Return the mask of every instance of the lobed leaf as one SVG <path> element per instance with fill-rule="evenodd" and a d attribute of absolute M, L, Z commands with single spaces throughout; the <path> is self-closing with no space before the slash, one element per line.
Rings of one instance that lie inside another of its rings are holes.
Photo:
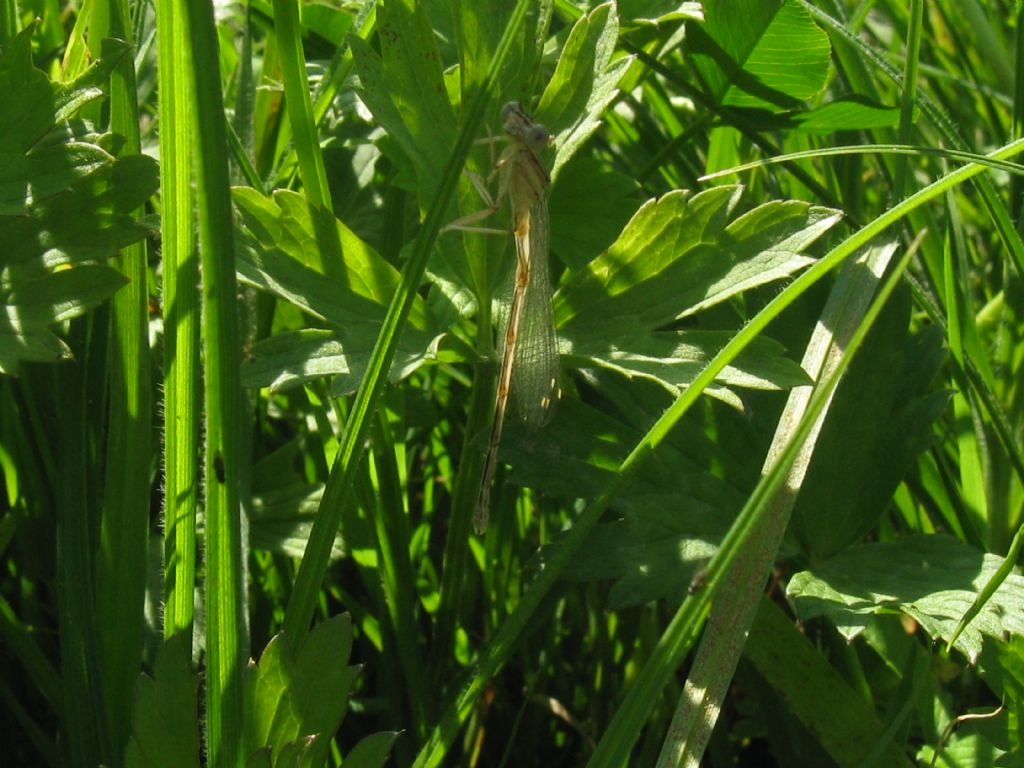
<path fill-rule="evenodd" d="M 132 723 L 132 734 L 126 749 L 125 764 L 128 768 L 187 768 L 200 766 L 200 747 L 198 723 L 198 677 L 192 668 L 188 652 L 187 636 L 180 633 L 165 642 L 157 653 L 152 676 L 141 674 L 136 689 Z"/>
<path fill-rule="evenodd" d="M 556 180 L 563 167 L 600 125 L 599 117 L 617 94 L 617 86 L 632 61 L 632 57 L 614 57 L 618 36 L 618 20 L 615 3 L 604 3 L 579 19 L 573 27 L 563 48 L 554 72 L 543 93 L 537 108 L 537 118 L 551 133 L 556 151 L 550 174 Z"/>
<path fill-rule="evenodd" d="M 339 726 L 347 708 L 350 692 L 359 668 L 346 666 L 352 648 L 352 628 L 348 614 L 343 614 L 318 624 L 309 634 L 298 650 L 294 650 L 283 633 L 276 635 L 265 648 L 258 664 L 251 663 L 244 676 L 246 716 L 243 754 L 249 755 L 269 747 L 273 766 L 306 764 L 322 765 L 328 740 L 313 738 L 319 735 L 332 736 Z"/>
<path fill-rule="evenodd" d="M 377 17 L 377 29 L 380 46 L 379 54 L 360 38 L 351 35 L 349 40 L 360 82 L 359 94 L 378 122 L 402 151 L 417 180 L 418 198 L 422 207 L 434 197 L 456 135 L 456 120 L 447 95 L 437 43 L 423 4 L 401 0 L 380 4 Z"/>
<path fill-rule="evenodd" d="M 250 188 L 236 188 L 233 193 L 243 221 L 254 241 L 254 248 L 241 254 L 237 262 L 240 278 L 285 300 L 332 326 L 328 329 L 308 329 L 271 337 L 257 344 L 243 367 L 243 382 L 248 386 L 270 386 L 278 390 L 321 376 L 333 376 L 332 391 L 338 395 L 353 391 L 365 367 L 391 298 L 400 280 L 399 272 L 329 212 L 309 206 L 301 195 L 282 189 L 267 197 Z M 410 313 L 409 327 L 403 334 L 392 370 L 394 378 L 404 377 L 433 355 L 442 333 L 434 325 L 424 300 L 417 295 Z M 314 267 L 306 255 L 324 243 L 340 242 L 341 280 L 328 279 Z M 338 238 L 317 236 L 335 227 Z"/>
<path fill-rule="evenodd" d="M 105 145 L 114 143 L 111 136 L 97 136 L 66 122 L 80 108 L 102 94 L 94 85 L 107 74 L 126 49 L 124 45 L 105 45 L 103 57 L 71 85 L 55 84 L 31 64 L 30 43 L 33 25 L 13 39 L 0 60 L 0 93 L 4 93 L 4 109 L 0 111 L 0 315 L 0 373 L 16 373 L 20 361 L 56 361 L 71 354 L 50 326 L 85 313 L 109 297 L 126 282 L 114 269 L 93 263 L 116 255 L 118 250 L 145 237 L 150 232 L 131 215 L 157 190 L 157 169 L 152 159 L 140 156 L 114 157 Z"/>
<path fill-rule="evenodd" d="M 675 396 L 690 384 L 731 337 L 731 333 L 723 331 L 665 331 L 639 335 L 622 346 L 599 339 L 574 345 L 571 335 L 566 340 L 562 353 L 582 367 L 593 365 L 616 371 L 628 377 L 643 377 L 659 383 Z M 709 388 L 708 392 L 742 409 L 742 403 L 729 390 L 736 388 L 779 390 L 810 383 L 807 375 L 799 365 L 783 355 L 783 346 L 765 337 L 750 345 L 716 380 L 721 386 Z"/>
<path fill-rule="evenodd" d="M 249 517 L 250 546 L 299 559 L 305 550 L 314 519 L 322 496 L 323 485 L 294 484 L 274 489 L 254 497 Z M 331 553 L 331 560 L 339 559 L 345 555 L 347 547 L 340 531 L 336 534 Z"/>
<path fill-rule="evenodd" d="M 953 634 L 960 618 L 971 605 L 978 592 L 999 566 L 1003 558 L 978 551 L 960 540 L 944 534 L 910 536 L 902 539 L 848 548 L 815 569 L 798 573 L 791 579 L 787 592 L 799 616 L 805 620 L 818 616 L 827 616 L 849 641 L 862 632 L 870 615 L 898 610 L 915 619 L 932 638 L 947 641 Z M 1000 638 L 1006 633 L 1024 634 L 1024 577 L 1015 573 L 1009 576 L 957 640 L 955 646 L 974 663 L 981 651 L 983 635 Z"/>

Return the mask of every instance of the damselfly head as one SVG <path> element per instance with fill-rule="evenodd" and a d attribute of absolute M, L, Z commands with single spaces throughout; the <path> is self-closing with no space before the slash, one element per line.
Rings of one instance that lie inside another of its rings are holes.
<path fill-rule="evenodd" d="M 501 116 L 506 134 L 512 139 L 523 143 L 532 149 L 540 150 L 550 142 L 550 132 L 541 124 L 535 122 L 525 111 L 519 102 L 513 101 L 504 105 L 501 110 Z"/>
<path fill-rule="evenodd" d="M 522 107 L 521 103 L 517 101 L 512 101 L 505 104 L 501 109 L 500 116 L 503 122 L 507 122 L 513 116 L 521 116 L 526 118 L 525 112 Z"/>

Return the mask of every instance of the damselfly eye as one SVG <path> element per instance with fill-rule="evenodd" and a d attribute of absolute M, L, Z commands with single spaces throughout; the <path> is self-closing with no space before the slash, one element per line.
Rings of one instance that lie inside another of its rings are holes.
<path fill-rule="evenodd" d="M 550 140 L 550 132 L 542 125 L 538 124 L 534 124 L 529 127 L 524 139 L 527 143 L 534 147 L 544 147 Z"/>

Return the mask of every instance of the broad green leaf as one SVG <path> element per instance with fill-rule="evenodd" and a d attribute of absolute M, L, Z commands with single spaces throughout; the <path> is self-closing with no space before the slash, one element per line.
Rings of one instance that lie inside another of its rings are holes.
<path fill-rule="evenodd" d="M 55 90 L 55 114 L 58 122 L 70 121 L 86 105 L 102 97 L 107 88 L 110 75 L 119 65 L 123 57 L 133 55 L 135 47 L 126 41 L 107 37 L 101 43 L 101 58 L 93 62 L 70 81 L 60 83 Z"/>
<path fill-rule="evenodd" d="M 839 220 L 839 212 L 796 201 L 773 201 L 734 218 L 740 195 L 739 187 L 721 186 L 691 196 L 678 190 L 644 204 L 625 227 L 616 242 L 581 271 L 571 275 L 558 292 L 555 309 L 557 322 L 563 333 L 579 342 L 601 338 L 622 341 L 622 329 L 654 329 L 697 312 L 751 288 L 789 276 L 814 261 L 802 252 Z"/>
<path fill-rule="evenodd" d="M 333 5 L 322 0 L 306 0 L 301 6 L 303 36 L 312 33 L 335 45 L 345 44 L 344 37 L 350 29 L 355 18 L 355 8 L 352 4 Z M 273 17 L 273 4 L 267 0 L 252 0 L 250 8 L 269 19 Z"/>
<path fill-rule="evenodd" d="M 895 127 L 899 120 L 899 108 L 886 106 L 855 96 L 841 98 L 811 110 L 796 113 L 790 117 L 798 131 L 817 134 L 828 134 L 840 131 L 866 130 Z"/>
<path fill-rule="evenodd" d="M 997 744 L 1009 755 L 1024 755 L 1024 666 L 1024 637 L 1016 636 L 1005 642 L 987 643 L 979 660 L 979 674 L 1004 707 L 1001 715 L 977 722 L 980 732 L 988 735 L 992 743 Z M 1004 759 L 997 763 L 1002 766 L 1012 766 L 1012 762 Z"/>
<path fill-rule="evenodd" d="M 399 733 L 384 731 L 373 734 L 362 739 L 350 753 L 345 757 L 344 764 L 347 768 L 379 768 L 384 765 L 390 753 L 392 746 Z"/>
<path fill-rule="evenodd" d="M 69 268 L 52 269 L 28 264 L 8 266 L 0 273 L 0 373 L 15 373 L 20 361 L 49 362 L 68 357 L 69 350 L 50 328 L 53 324 L 83 314 L 111 296 L 126 282 L 124 277 L 111 267 L 85 262 Z M 107 255 L 114 255 L 112 248 Z M 51 251 L 55 258 L 62 258 Z"/>
<path fill-rule="evenodd" d="M 969 721 L 952 733 L 936 758 L 934 745 L 924 745 L 917 753 L 918 764 L 936 768 L 1020 768 L 1020 760 L 1015 756 L 1000 749 L 982 734 L 974 731 L 978 723 Z"/>
<path fill-rule="evenodd" d="M 688 385 L 727 342 L 732 334 L 724 331 L 665 331 L 637 335 L 622 346 L 601 339 L 574 345 L 571 335 L 563 340 L 563 355 L 568 355 L 573 363 L 580 367 L 599 366 L 616 371 L 628 377 L 642 377 L 659 383 L 675 396 Z M 750 345 L 716 380 L 722 385 L 707 389 L 708 393 L 742 409 L 742 404 L 730 390 L 734 388 L 777 390 L 810 383 L 806 374 L 798 364 L 783 356 L 783 347 L 765 337 Z"/>
<path fill-rule="evenodd" d="M 6 276 L 7 280 L 0 280 L 0 373 L 14 374 L 20 361 L 50 362 L 71 356 L 71 350 L 49 329 L 52 325 L 84 313 L 111 296 L 126 283 L 124 276 L 114 268 L 100 264 L 84 264 L 72 268 L 31 273 L 26 269 L 10 269 Z"/>
<path fill-rule="evenodd" d="M 242 257 L 239 269 L 243 277 L 258 286 L 276 293 L 302 308 L 340 327 L 355 322 L 380 322 L 400 278 L 398 271 L 330 213 L 311 208 L 300 194 L 281 189 L 268 197 L 250 188 L 234 188 L 233 194 L 244 224 L 257 242 L 257 253 Z M 330 227 L 336 228 L 344 262 L 344 281 L 335 285 L 309 266 L 307 254 L 333 238 L 317 236 Z M 414 328 L 423 329 L 426 325 L 426 312 L 422 301 L 416 301 L 410 315 L 410 322 Z"/>
<path fill-rule="evenodd" d="M 253 498 L 249 519 L 250 546 L 295 558 L 302 558 L 323 492 L 323 485 L 310 486 L 303 484 L 294 484 L 284 487 L 276 488 Z M 339 530 L 335 537 L 331 552 L 331 560 L 341 559 L 346 553 L 346 545 Z"/>
<path fill-rule="evenodd" d="M 0 215 L 23 215 L 33 201 L 45 200 L 55 194 L 66 191 L 71 184 L 113 163 L 114 159 L 108 152 L 98 145 L 76 140 L 71 136 L 66 136 L 62 142 L 47 142 L 32 148 L 30 153 L 9 145 L 0 149 Z"/>
<path fill-rule="evenodd" d="M 0 351 L 0 373 L 15 373 L 20 361 L 53 361 L 69 356 L 68 349 L 49 326 L 80 315 L 111 296 L 125 281 L 114 269 L 93 263 L 116 255 L 118 249 L 140 240 L 149 232 L 130 215 L 157 189 L 156 164 L 149 158 L 135 156 L 116 158 L 108 151 L 115 141 L 66 122 L 79 109 L 103 94 L 94 84 L 114 63 L 101 59 L 71 85 L 55 84 L 31 64 L 30 45 L 32 26 L 12 40 L 0 62 L 0 91 L 4 96 L 4 109 L 0 110 Z M 115 60 L 127 50 L 122 45 L 103 48 Z"/>
<path fill-rule="evenodd" d="M 277 334 L 255 345 L 251 351 L 252 357 L 242 363 L 242 385 L 249 387 L 267 387 L 276 392 L 322 377 L 331 377 L 330 389 L 332 396 L 342 396 L 354 392 L 363 373 L 377 336 L 379 325 L 367 323 L 353 324 L 335 331 L 312 329 Z M 390 374 L 392 382 L 403 379 L 427 361 L 436 357 L 439 337 L 432 339 L 421 333 L 407 332 L 399 345 Z"/>
<path fill-rule="evenodd" d="M 552 185 L 549 201 L 549 211 L 551 223 L 550 240 L 551 251 L 573 270 L 583 269 L 592 258 L 609 247 L 635 212 L 640 201 L 636 197 L 639 186 L 635 180 L 614 170 L 609 170 L 595 159 L 582 157 L 567 166 Z"/>
<path fill-rule="evenodd" d="M 302 5 L 302 23 L 305 28 L 336 46 L 342 44 L 352 25 L 354 18 L 352 11 L 323 2 L 309 2 Z"/>
<path fill-rule="evenodd" d="M 352 644 L 352 628 L 348 614 L 343 614 L 327 620 L 313 629 L 298 650 L 294 651 L 284 634 L 277 634 L 268 644 L 257 665 L 251 663 L 244 677 L 246 704 L 245 743 L 243 754 L 250 755 L 266 747 L 271 747 L 273 766 L 291 764 L 304 752 L 310 737 L 320 734 L 332 737 L 347 710 L 348 697 L 359 669 L 347 666 Z M 328 741 L 324 740 L 314 745 L 318 753 L 324 754 Z"/>
<path fill-rule="evenodd" d="M 475 93 L 482 85 L 496 46 L 506 26 L 514 5 L 503 0 L 479 0 L 475 2 L 461 2 L 450 6 L 444 3 L 427 3 L 435 31 L 443 40 L 450 36 L 455 44 L 452 56 L 459 61 L 457 72 L 452 72 L 452 103 L 467 102 L 466 95 Z M 498 80 L 503 102 L 515 99 L 531 103 L 537 80 L 543 72 L 541 61 L 551 19 L 550 0 L 541 0 L 526 16 L 523 35 L 514 42 Z M 454 84 L 457 80 L 457 92 Z"/>
<path fill-rule="evenodd" d="M 254 752 L 248 756 L 245 764 L 246 768 L 273 768 L 272 755 L 272 751 L 269 747 L 265 747 Z"/>
<path fill-rule="evenodd" d="M 245 225 L 264 249 L 288 255 L 301 264 L 309 266 L 312 262 L 309 255 L 323 244 L 332 242 L 330 228 L 336 229 L 345 264 L 345 284 L 339 288 L 349 291 L 357 297 L 373 300 L 378 305 L 386 302 L 398 283 L 398 272 L 340 221 L 330 214 L 312 207 L 302 195 L 288 190 L 278 190 L 268 197 L 249 187 L 235 187 L 232 193 Z"/>
<path fill-rule="evenodd" d="M 331 214 L 311 208 L 301 195 L 280 189 L 269 198 L 249 188 L 235 188 L 234 195 L 243 220 L 255 242 L 255 248 L 240 255 L 238 265 L 240 278 L 289 302 L 331 325 L 331 330 L 310 329 L 265 340 L 252 350 L 253 357 L 242 366 L 246 385 L 282 388 L 320 376 L 336 376 L 332 389 L 337 393 L 351 392 L 361 376 L 394 291 L 400 280 L 398 271 Z M 406 375 L 432 355 L 441 332 L 434 329 L 423 299 L 416 296 L 392 371 L 396 379 Z M 320 243 L 333 241 L 331 237 L 316 237 L 334 227 L 341 247 L 342 281 L 330 280 L 308 265 L 306 254 Z"/>
<path fill-rule="evenodd" d="M 354 36 L 349 38 L 360 83 L 360 95 L 378 122 L 396 143 L 415 171 L 420 206 L 423 210 L 433 198 L 456 136 L 456 121 L 447 95 L 437 43 L 422 3 L 413 3 L 408 0 L 393 0 L 378 6 L 377 29 L 380 46 L 379 54 L 362 40 Z"/>
<path fill-rule="evenodd" d="M 115 159 L 110 151 L 111 137 L 96 135 L 68 122 L 83 106 L 102 96 L 100 85 L 127 49 L 124 44 L 104 46 L 104 56 L 71 84 L 54 83 L 31 63 L 30 46 L 32 27 L 28 27 L 11 42 L 0 62 L 0 91 L 4 97 L 4 109 L 0 111 L 0 240 L 5 246 L 0 255 L 0 266 L 39 256 L 40 250 L 68 250 L 72 258 L 107 257 L 116 249 L 136 241 L 148 232 L 126 216 L 156 191 L 157 165 L 150 158 L 135 156 Z M 79 251 L 77 241 L 83 237 L 95 250 Z"/>
<path fill-rule="evenodd" d="M 685 596 L 695 573 L 712 554 L 744 501 L 741 491 L 713 474 L 712 467 L 730 460 L 717 445 L 709 441 L 697 424 L 683 423 L 670 439 L 617 497 L 613 507 L 622 519 L 599 525 L 577 555 L 568 578 L 575 580 L 614 580 L 608 606 L 613 609 L 665 599 L 676 604 Z M 572 398 L 560 403 L 553 421 L 540 434 L 524 432 L 516 423 L 510 423 L 501 450 L 502 460 L 512 464 L 509 483 L 527 486 L 546 496 L 567 499 L 592 497 L 607 482 L 643 430 L 611 415 L 608 408 L 594 409 Z M 663 407 L 669 397 L 659 388 L 652 388 L 658 395 L 635 420 L 640 423 Z M 610 389 L 601 383 L 602 393 Z"/>
<path fill-rule="evenodd" d="M 557 66 L 540 99 L 536 117 L 551 133 L 556 151 L 550 174 L 553 180 L 557 178 L 561 169 L 599 126 L 599 116 L 615 97 L 618 84 L 632 61 L 631 57 L 614 58 L 618 34 L 618 19 L 614 3 L 604 3 L 579 19 L 571 31 L 559 58 Z"/>
<path fill-rule="evenodd" d="M 889 542 L 875 543 L 847 549 L 815 569 L 795 574 L 786 591 L 799 615 L 805 619 L 826 615 L 846 638 L 851 639 L 862 631 L 869 615 L 899 610 L 913 618 L 934 639 L 948 640 L 955 630 L 958 621 L 1002 560 L 998 556 L 981 552 L 950 536 L 937 534 L 928 536 L 912 536 Z M 981 652 L 983 635 L 1001 638 L 1003 633 L 1024 634 L 1024 577 L 1012 573 L 957 640 L 955 646 L 974 663 Z"/>
<path fill-rule="evenodd" d="M 49 266 L 110 258 L 118 250 L 145 237 L 151 231 L 129 215 L 156 191 L 158 181 L 156 164 L 150 158 L 136 155 L 115 159 L 111 156 L 108 163 L 76 179 L 72 173 L 63 179 L 64 185 L 60 191 L 38 200 L 34 198 L 30 179 L 24 179 L 23 211 L 18 215 L 0 216 L 0 241 L 6 245 L 0 256 L 0 266 L 29 263 Z M 98 146 L 82 152 L 78 145 L 69 147 L 66 159 L 70 163 L 79 158 L 90 167 L 99 159 Z M 62 179 L 50 177 L 44 183 L 55 186 L 61 183 Z"/>
<path fill-rule="evenodd" d="M 4 96 L 4 109 L 0 111 L 0 135 L 4 140 L 2 145 L 5 153 L 22 154 L 28 151 L 37 140 L 53 127 L 56 121 L 55 108 L 57 86 L 50 81 L 43 72 L 33 66 L 31 58 L 31 41 L 34 25 L 25 28 L 6 45 L 6 50 L 0 60 L 0 87 Z M 0 209 L 4 214 L 9 211 Z"/>
<path fill-rule="evenodd" d="M 198 677 L 191 666 L 186 635 L 179 634 L 166 641 L 157 653 L 153 676 L 141 675 L 138 682 L 133 713 L 132 734 L 126 749 L 125 763 L 128 768 L 187 768 L 200 766 L 199 716 L 198 707 Z"/>
<path fill-rule="evenodd" d="M 110 266 L 93 264 L 84 264 L 71 268 L 54 271 L 13 268 L 0 275 L 0 373 L 15 373 L 19 361 L 50 362 L 69 357 L 71 352 L 49 327 L 55 323 L 81 315 L 109 297 L 127 282 L 125 278 Z"/>
<path fill-rule="evenodd" d="M 80 315 L 111 295 L 126 282 L 126 278 L 111 267 L 95 264 L 85 264 L 79 266 L 53 271 L 38 271 L 33 275 L 30 270 L 14 269 L 8 271 L 5 279 L 0 279 L 0 295 L 4 296 L 5 314 L 3 320 L 13 328 L 51 325 Z"/>
<path fill-rule="evenodd" d="M 941 330 L 931 326 L 912 338 L 907 331 L 910 309 L 908 292 L 899 292 L 879 319 L 871 336 L 839 386 L 822 429 L 789 524 L 811 563 L 820 562 L 863 537 L 877 522 L 891 501 L 892 495 L 919 454 L 933 441 L 932 425 L 948 404 L 948 392 L 928 392 L 944 358 Z"/>
<path fill-rule="evenodd" d="M 610 410 L 587 406 L 576 398 L 568 398 L 559 404 L 552 422 L 540 433 L 528 433 L 512 419 L 507 426 L 508 437 L 501 449 L 502 459 L 512 465 L 511 482 L 529 487 L 548 495 L 568 499 L 592 497 L 605 485 L 643 430 Z M 709 515 L 713 507 L 732 515 L 742 504 L 742 496 L 732 487 L 708 472 L 712 463 L 725 458 L 696 424 L 686 423 L 638 475 L 634 483 L 617 497 L 616 509 L 627 515 L 635 514 L 665 525 L 675 525 L 690 515 Z M 652 386 L 658 397 L 637 407 L 645 409 L 633 415 L 633 420 L 641 422 L 670 398 L 661 388 Z M 668 487 L 663 481 L 667 475 L 674 479 Z"/>
<path fill-rule="evenodd" d="M 14 374 L 17 370 L 19 362 L 53 362 L 73 357 L 70 348 L 55 334 L 47 329 L 42 329 L 35 331 L 11 328 L 8 321 L 0 319 L 0 373 Z"/>
<path fill-rule="evenodd" d="M 815 24 L 807 10 L 796 0 L 709 0 L 704 3 L 705 23 L 688 25 L 689 51 L 710 94 L 723 105 L 766 109 L 773 112 L 793 109 L 820 92 L 826 84 L 831 48 L 827 34 Z"/>
<path fill-rule="evenodd" d="M 304 736 L 283 746 L 274 762 L 275 768 L 320 768 L 324 765 L 324 761 L 317 753 L 321 751 L 318 746 L 321 740 L 320 736 Z"/>
<path fill-rule="evenodd" d="M 608 580 L 615 581 L 608 595 L 608 610 L 615 610 L 663 599 L 672 605 L 678 605 L 685 597 L 698 571 L 713 555 L 728 526 L 727 522 L 718 520 L 716 516 L 702 515 L 696 505 L 692 509 L 678 508 L 678 525 L 668 526 L 633 518 L 597 525 L 576 559 L 569 578 L 574 581 Z"/>
<path fill-rule="evenodd" d="M 865 765 L 893 768 L 911 768 L 913 764 L 899 744 L 886 740 L 886 726 L 860 692 L 852 687 L 811 642 L 772 601 L 762 598 L 743 653 L 787 704 L 787 709 L 798 718 L 840 768 L 859 768 Z"/>

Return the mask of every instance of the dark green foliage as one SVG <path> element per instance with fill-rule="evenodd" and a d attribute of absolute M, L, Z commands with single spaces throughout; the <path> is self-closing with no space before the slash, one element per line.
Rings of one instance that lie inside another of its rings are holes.
<path fill-rule="evenodd" d="M 1017 766 L 1021 763 L 1024 457 L 1020 450 L 1022 341 L 1021 143 L 1004 143 L 1022 118 L 1017 28 L 1007 3 L 933 2 L 442 0 L 329 3 L 254 0 L 245 11 L 170 0 L 124 6 L 29 4 L 0 16 L 0 546 L 1 719 L 17 763 L 130 766 L 591 766 Z M 486 535 L 471 534 L 517 257 L 507 196 L 499 201 L 502 105 L 514 101 L 550 133 L 537 158 L 548 174 L 549 257 L 561 369 L 551 421 L 533 431 L 509 409 Z M 118 394 L 127 380 L 151 388 L 165 449 L 115 450 L 124 425 L 150 427 Z M 122 475 L 149 485 L 154 503 L 126 503 L 119 512 L 150 539 L 147 551 L 106 516 Z M 117 658 L 116 627 L 146 614 L 146 658 Z M 125 362 L 118 346 L 128 323 L 149 339 L 154 361 Z M 145 557 L 153 577 L 142 606 L 120 578 Z M 123 270 L 122 249 L 153 234 L 159 221 L 161 246 Z M 138 677 L 129 735 L 115 689 Z M 115 136 L 109 122 L 138 109 L 139 135 Z M 98 42 L 108 28 L 134 42 Z"/>
<path fill-rule="evenodd" d="M 111 296 L 125 281 L 116 270 L 100 262 L 114 256 L 117 250 L 152 233 L 130 215 L 157 189 L 156 164 L 142 156 L 114 157 L 115 137 L 93 133 L 82 122 L 72 122 L 78 112 L 103 95 L 99 87 L 118 59 L 129 53 L 124 46 L 107 46 L 105 57 L 72 83 L 62 84 L 49 80 L 31 61 L 30 48 L 34 26 L 29 26 L 10 42 L 0 61 L 0 88 L 5 104 L 0 116 L 0 305 L 0 373 L 16 373 L 20 361 L 47 362 L 69 357 L 71 349 L 50 329 L 53 325 L 83 314 Z"/>

